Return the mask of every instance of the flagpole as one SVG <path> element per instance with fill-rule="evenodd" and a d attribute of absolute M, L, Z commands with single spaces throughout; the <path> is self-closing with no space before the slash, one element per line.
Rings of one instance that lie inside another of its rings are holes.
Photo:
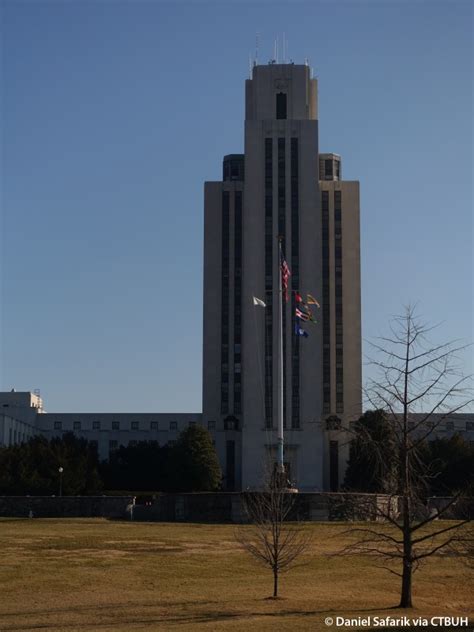
<path fill-rule="evenodd" d="M 283 257 L 281 244 L 283 237 L 279 235 L 278 239 L 279 243 L 279 283 L 278 302 L 279 324 L 279 341 L 278 374 L 278 405 L 277 410 L 278 414 L 277 437 L 277 474 L 278 486 L 283 486 L 283 476 L 285 471 L 284 464 L 284 426 L 283 422 L 284 406 L 284 395 L 283 391 L 284 387 L 283 337 L 283 299 L 282 276 L 282 261 Z"/>

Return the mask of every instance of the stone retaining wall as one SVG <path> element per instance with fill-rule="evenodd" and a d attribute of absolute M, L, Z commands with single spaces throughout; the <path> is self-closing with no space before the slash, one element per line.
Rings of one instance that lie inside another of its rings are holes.
<path fill-rule="evenodd" d="M 100 496 L 64 497 L 34 496 L 28 497 L 0 496 L 0 517 L 28 517 L 32 511 L 34 517 L 90 517 L 123 518 L 141 521 L 221 523 L 239 523 L 247 521 L 241 493 L 214 493 L 158 494 L 151 505 L 135 505 L 131 516 L 132 496 Z M 380 520 L 380 507 L 385 511 L 390 504 L 392 517 L 398 517 L 397 498 L 384 495 L 337 493 L 301 493 L 293 495 L 294 505 L 290 514 L 291 520 L 318 521 Z"/>
<path fill-rule="evenodd" d="M 140 521 L 199 522 L 222 523 L 226 522 L 239 523 L 246 521 L 246 517 L 241 493 L 220 493 L 166 494 L 158 496 L 151 506 L 134 506 L 133 519 Z M 291 512 L 290 518 L 294 520 L 315 521 L 342 520 L 379 520 L 379 513 L 376 506 L 385 506 L 391 501 L 387 496 L 368 494 L 308 493 L 294 494 L 294 505 Z"/>
<path fill-rule="evenodd" d="M 127 507 L 132 501 L 132 496 L 123 497 L 105 496 L 65 496 L 61 497 L 39 496 L 0 496 L 0 517 L 29 517 L 31 511 L 34 517 L 95 517 L 120 518 L 127 516 Z"/>

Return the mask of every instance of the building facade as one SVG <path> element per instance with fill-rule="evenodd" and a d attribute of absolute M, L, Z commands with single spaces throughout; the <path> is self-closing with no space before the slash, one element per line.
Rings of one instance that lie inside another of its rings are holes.
<path fill-rule="evenodd" d="M 318 154 L 318 86 L 307 65 L 272 64 L 253 67 L 252 78 L 246 82 L 245 153 L 224 156 L 222 181 L 205 183 L 203 394 L 203 420 L 212 420 L 223 430 L 218 447 L 228 490 L 260 487 L 275 464 L 278 388 L 278 280 L 280 260 L 279 242 L 291 272 L 288 301 L 284 303 L 283 326 L 285 460 L 289 478 L 301 490 L 338 489 L 347 456 L 340 430 L 361 413 L 361 353 L 359 183 L 341 181 L 341 158 L 334 154 Z M 315 297 L 321 307 L 312 309 L 317 323 L 305 326 L 308 338 L 295 335 L 297 295 Z M 265 302 L 265 309 L 253 304 L 254 295 Z"/>

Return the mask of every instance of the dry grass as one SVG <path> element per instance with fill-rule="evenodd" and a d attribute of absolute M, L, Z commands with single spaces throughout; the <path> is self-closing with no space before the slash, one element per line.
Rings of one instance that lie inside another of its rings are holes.
<path fill-rule="evenodd" d="M 229 525 L 209 525 L 113 522 L 99 519 L 42 520 L 0 520 L 0 628 L 1 632 L 27 630 L 124 632 L 130 630 L 237 631 L 250 630 L 257 632 L 288 630 L 293 632 L 327 630 L 323 619 L 328 616 L 402 615 L 408 613 L 391 609 L 398 601 L 398 579 L 363 557 L 325 557 L 348 541 L 347 525 L 316 523 L 307 526 L 313 533 L 312 555 L 307 563 L 282 576 L 280 601 L 268 600 L 272 587 L 271 575 L 240 550 L 233 539 L 234 527 Z M 443 556 L 430 559 L 415 577 L 415 610 L 408 615 L 469 615 L 471 596 L 467 568 L 454 558 Z"/>

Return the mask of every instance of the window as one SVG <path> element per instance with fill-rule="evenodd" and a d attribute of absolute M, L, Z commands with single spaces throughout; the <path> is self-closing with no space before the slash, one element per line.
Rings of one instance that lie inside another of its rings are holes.
<path fill-rule="evenodd" d="M 332 159 L 326 159 L 325 162 L 325 176 L 331 178 L 332 178 L 333 174 L 333 163 Z"/>
<path fill-rule="evenodd" d="M 173 431 L 177 430 L 177 421 L 170 421 L 170 430 Z"/>
<path fill-rule="evenodd" d="M 198 424 L 194 421 L 190 421 L 189 423 L 189 427 L 194 427 Z"/>
<path fill-rule="evenodd" d="M 137 421 L 132 421 L 131 424 L 131 430 L 139 430 L 139 422 Z"/>
<path fill-rule="evenodd" d="M 276 94 L 276 119 L 287 119 L 287 95 L 281 92 Z"/>
<path fill-rule="evenodd" d="M 89 442 L 92 449 L 96 451 L 98 450 L 98 441 L 96 440 L 92 440 Z"/>
<path fill-rule="evenodd" d="M 76 430 L 81 430 L 81 422 L 79 421 L 74 421 L 73 424 L 73 429 Z"/>
<path fill-rule="evenodd" d="M 151 421 L 150 424 L 150 430 L 158 430 L 158 422 L 156 421 Z"/>
<path fill-rule="evenodd" d="M 233 416 L 229 416 L 224 420 L 224 424 L 225 430 L 237 430 L 238 428 L 238 420 L 237 418 Z"/>
<path fill-rule="evenodd" d="M 110 440 L 109 443 L 109 449 L 110 451 L 115 450 L 118 448 L 118 441 L 116 440 Z"/>
<path fill-rule="evenodd" d="M 415 422 L 412 421 L 408 421 L 407 429 L 409 432 L 413 430 L 414 430 L 415 426 Z"/>
<path fill-rule="evenodd" d="M 454 422 L 452 421 L 447 421 L 446 424 L 446 430 L 449 431 L 453 431 L 454 429 Z"/>
<path fill-rule="evenodd" d="M 473 431 L 474 429 L 474 421 L 467 421 L 466 424 L 466 431 Z"/>
<path fill-rule="evenodd" d="M 112 430 L 118 430 L 120 429 L 120 425 L 118 421 L 112 421 Z"/>
<path fill-rule="evenodd" d="M 92 429 L 95 430 L 100 430 L 100 421 L 93 421 L 92 425 Z"/>
<path fill-rule="evenodd" d="M 212 420 L 208 421 L 208 430 L 215 430 L 216 428 L 216 421 L 210 421 Z"/>
<path fill-rule="evenodd" d="M 55 421 L 54 424 L 54 429 L 57 430 L 61 430 L 62 428 L 62 422 L 60 421 Z"/>

